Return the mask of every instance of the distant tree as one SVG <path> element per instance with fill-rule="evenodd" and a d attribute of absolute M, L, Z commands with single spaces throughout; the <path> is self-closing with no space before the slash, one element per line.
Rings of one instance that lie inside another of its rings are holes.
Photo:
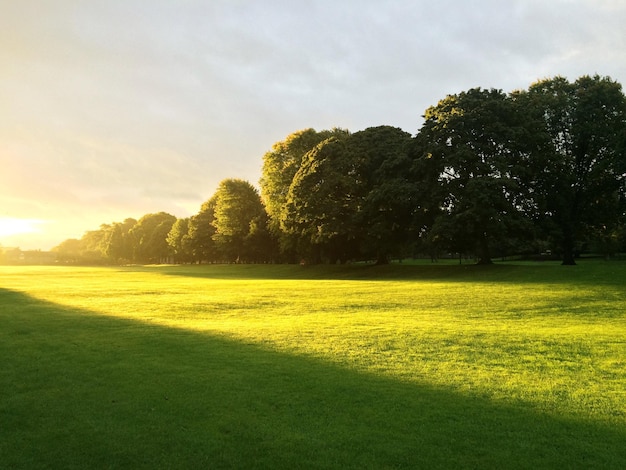
<path fill-rule="evenodd" d="M 546 232 L 555 234 L 563 256 L 563 265 L 574 265 L 576 248 L 590 232 L 610 234 L 617 231 L 620 217 L 623 213 L 624 187 L 626 174 L 626 100 L 620 84 L 607 77 L 593 76 L 582 76 L 573 83 L 562 77 L 543 80 L 531 85 L 528 91 L 517 96 L 528 108 L 533 121 L 541 123 L 543 132 L 534 135 L 537 145 L 528 162 L 534 170 L 532 182 L 533 200 L 537 215 Z"/>
<path fill-rule="evenodd" d="M 264 212 L 250 221 L 250 229 L 244 241 L 246 248 L 246 255 L 249 260 L 259 263 L 276 262 L 280 257 L 280 251 L 278 238 L 268 229 L 268 215 Z"/>
<path fill-rule="evenodd" d="M 432 179 L 418 181 L 422 185 L 430 189 L 431 207 L 438 206 L 439 211 L 430 230 L 429 239 L 452 250 L 470 250 L 477 254 L 479 264 L 491 264 L 491 247 L 494 242 L 500 241 L 524 226 L 524 215 L 520 209 L 521 198 L 518 174 L 522 163 L 523 151 L 519 150 L 517 140 L 523 124 L 507 95 L 498 90 L 473 89 L 456 95 L 450 95 L 426 111 L 425 122 L 416 138 L 415 150 L 421 155 L 416 163 L 418 177 Z"/>
<path fill-rule="evenodd" d="M 114 223 L 109 226 L 104 241 L 104 254 L 112 263 L 122 263 L 129 262 L 133 256 L 133 244 L 130 235 L 131 229 L 136 225 L 137 221 L 131 218 L 127 218 L 121 223 Z"/>
<path fill-rule="evenodd" d="M 187 238 L 188 248 L 193 261 L 204 262 L 217 261 L 219 257 L 217 253 L 215 241 L 213 239 L 216 230 L 213 224 L 215 217 L 216 196 L 215 195 L 203 203 L 199 212 L 190 218 L 188 224 L 188 233 Z"/>
<path fill-rule="evenodd" d="M 128 218 L 122 223 L 101 224 L 99 229 L 87 231 L 80 239 L 68 239 L 51 250 L 58 253 L 59 262 L 78 264 L 114 264 L 131 261 L 133 254 L 133 241 L 129 232 L 136 223 L 135 219 Z"/>
<path fill-rule="evenodd" d="M 111 224 L 102 224 L 98 230 L 91 230 L 84 233 L 80 240 L 81 242 L 81 261 L 90 264 L 104 264 L 108 262 L 106 251 L 107 240 L 112 229 Z"/>
<path fill-rule="evenodd" d="M 249 244 L 251 229 L 254 225 L 263 219 L 266 213 L 258 192 L 249 182 L 238 179 L 226 179 L 221 182 L 215 194 L 214 219 L 212 223 L 215 228 L 215 232 L 212 238 L 216 243 L 217 248 L 221 254 L 225 255 L 228 261 L 241 262 L 251 261 L 251 252 L 253 248 Z"/>
<path fill-rule="evenodd" d="M 52 251 L 56 252 L 58 261 L 62 263 L 74 264 L 78 263 L 82 260 L 82 256 L 83 246 L 81 240 L 73 238 L 64 241 L 52 249 Z"/>
<path fill-rule="evenodd" d="M 108 227 L 104 241 L 104 253 L 107 258 L 113 262 L 118 262 L 122 258 L 122 254 L 124 250 L 124 236 L 121 223 L 114 223 Z"/>
<path fill-rule="evenodd" d="M 176 220 L 166 238 L 168 244 L 176 262 L 181 263 L 185 263 L 191 261 L 193 258 L 190 245 L 189 228 L 189 218 L 181 218 Z"/>
<path fill-rule="evenodd" d="M 143 263 L 159 263 L 167 259 L 170 253 L 167 241 L 167 236 L 176 220 L 176 216 L 163 212 L 147 214 L 140 218 L 137 223 L 130 232 L 135 242 L 134 258 L 136 262 Z"/>
<path fill-rule="evenodd" d="M 13 247 L 9 248 L 0 246 L 0 263 L 7 264 L 17 264 L 22 262 L 24 257 L 24 253 L 21 249 L 17 247 Z M 56 258 L 60 261 L 65 261 L 60 259 Z M 55 252 L 55 249 L 51 250 Z"/>

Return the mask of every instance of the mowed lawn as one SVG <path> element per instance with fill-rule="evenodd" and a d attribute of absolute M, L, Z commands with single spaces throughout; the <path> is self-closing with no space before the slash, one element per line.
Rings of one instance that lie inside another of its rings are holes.
<path fill-rule="evenodd" d="M 108 268 L 51 267 L 0 267 L 0 469 L 134 468 L 355 468 L 498 468 L 626 468 L 626 262 L 587 260 L 572 268 L 553 263 L 498 264 L 490 267 L 448 265 L 332 266 L 168 266 Z"/>

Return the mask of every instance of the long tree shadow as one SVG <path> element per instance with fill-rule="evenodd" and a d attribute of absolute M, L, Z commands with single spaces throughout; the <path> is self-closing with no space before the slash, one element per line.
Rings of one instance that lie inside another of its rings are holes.
<path fill-rule="evenodd" d="M 0 289 L 0 352 L 3 366 L 0 375 L 0 467 L 5 468 L 359 468 L 626 468 L 626 431 L 622 417 L 613 426 L 567 417 L 558 417 L 536 412 L 527 405 L 499 403 L 424 384 L 407 383 L 355 371 L 317 359 L 283 353 L 225 337 L 126 320 L 37 300 L 21 293 Z"/>
<path fill-rule="evenodd" d="M 410 281 L 476 282 L 521 283 L 527 284 L 542 283 L 563 283 L 581 285 L 601 285 L 623 287 L 623 278 L 626 273 L 626 263 L 615 261 L 600 263 L 598 261 L 575 267 L 561 266 L 557 263 L 495 264 L 486 266 L 473 264 L 460 265 L 448 264 L 417 265 L 407 264 L 376 265 L 370 264 L 297 266 L 293 265 L 186 265 L 155 267 L 133 267 L 127 269 L 149 270 L 167 275 L 199 278 L 243 280 L 250 279 L 287 280 L 297 279 L 301 280 Z"/>

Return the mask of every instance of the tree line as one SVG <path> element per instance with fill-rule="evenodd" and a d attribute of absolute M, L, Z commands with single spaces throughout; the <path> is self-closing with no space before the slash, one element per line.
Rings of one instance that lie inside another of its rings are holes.
<path fill-rule="evenodd" d="M 415 136 L 392 126 L 373 127 L 353 133 L 343 129 L 297 131 L 278 142 L 264 155 L 260 190 L 242 179 L 225 179 L 194 216 L 182 219 L 163 212 L 102 226 L 78 239 L 68 239 L 55 248 L 62 262 L 150 263 L 237 262 L 333 263 L 367 259 L 386 264 L 390 259 L 422 255 L 436 259 L 443 255 L 469 256 L 486 265 L 496 256 L 550 253 L 560 256 L 564 264 L 575 264 L 576 255 L 587 249 L 609 256 L 626 249 L 626 100 L 620 84 L 608 77 L 582 76 L 572 83 L 562 76 L 538 81 L 527 89 L 506 93 L 500 90 L 475 88 L 446 97 L 425 111 L 423 124 Z"/>

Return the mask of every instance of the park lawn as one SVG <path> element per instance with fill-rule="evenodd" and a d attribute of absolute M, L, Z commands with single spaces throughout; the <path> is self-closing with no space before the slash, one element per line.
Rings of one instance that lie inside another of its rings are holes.
<path fill-rule="evenodd" d="M 4 366 L 0 374 L 0 460 L 10 468 L 549 468 L 626 468 L 626 263 L 586 261 L 573 268 L 551 263 L 498 264 L 490 267 L 446 265 L 336 266 L 171 266 L 104 268 L 54 267 L 0 267 L 0 353 Z"/>

